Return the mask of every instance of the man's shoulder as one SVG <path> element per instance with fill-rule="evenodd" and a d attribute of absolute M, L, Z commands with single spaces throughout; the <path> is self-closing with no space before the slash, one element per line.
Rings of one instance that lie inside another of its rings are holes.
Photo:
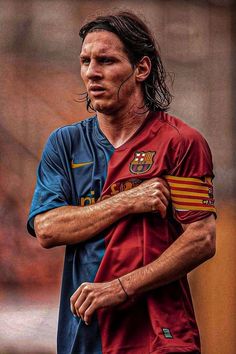
<path fill-rule="evenodd" d="M 195 128 L 191 126 L 181 119 L 177 117 L 166 112 L 161 112 L 160 119 L 162 123 L 164 131 L 168 134 L 169 137 L 173 139 L 177 142 L 182 143 L 201 142 L 205 141 L 205 139 L 201 133 Z"/>
<path fill-rule="evenodd" d="M 59 127 L 52 132 L 52 134 L 59 135 L 57 134 L 61 134 L 72 133 L 78 131 L 78 130 L 90 127 L 90 126 L 93 127 L 96 122 L 96 116 L 92 116 L 77 122 Z"/>
<path fill-rule="evenodd" d="M 68 139 L 72 139 L 81 135 L 82 134 L 84 134 L 92 129 L 96 123 L 96 116 L 92 116 L 92 117 L 87 118 L 78 122 L 62 126 L 57 128 L 53 131 L 52 132 L 49 137 L 49 140 L 53 141 L 62 139 L 65 141 Z"/>

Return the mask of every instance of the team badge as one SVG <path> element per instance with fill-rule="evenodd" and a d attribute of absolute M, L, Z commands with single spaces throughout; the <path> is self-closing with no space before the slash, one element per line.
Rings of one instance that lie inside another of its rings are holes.
<path fill-rule="evenodd" d="M 154 158 L 155 152 L 153 151 L 146 151 L 148 152 L 140 151 L 136 151 L 134 154 L 134 159 L 131 161 L 130 166 L 130 172 L 134 174 L 142 174 L 150 170 L 154 162 Z"/>

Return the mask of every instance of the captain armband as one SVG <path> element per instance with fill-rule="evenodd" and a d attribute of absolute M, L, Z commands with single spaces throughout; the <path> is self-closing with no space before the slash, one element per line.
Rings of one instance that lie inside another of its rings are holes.
<path fill-rule="evenodd" d="M 172 205 L 176 211 L 203 211 L 216 212 L 214 204 L 213 189 L 212 178 L 210 177 L 199 178 L 181 177 L 166 175 L 165 178 L 168 183 L 170 188 Z"/>

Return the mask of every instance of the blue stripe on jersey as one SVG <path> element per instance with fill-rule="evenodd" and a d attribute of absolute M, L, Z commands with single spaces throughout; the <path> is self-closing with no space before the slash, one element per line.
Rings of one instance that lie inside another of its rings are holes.
<path fill-rule="evenodd" d="M 38 214 L 57 207 L 68 205 L 85 205 L 92 204 L 100 197 L 107 173 L 108 164 L 114 149 L 99 129 L 96 116 L 75 124 L 60 128 L 51 134 L 44 150 L 38 170 L 37 183 L 28 221 L 28 231 L 35 236 L 33 225 L 34 217 Z M 58 354 L 86 354 L 91 353 L 96 354 L 101 353 L 101 341 L 97 319 L 94 317 L 91 325 L 87 326 L 80 320 L 72 315 L 70 308 L 70 297 L 82 282 L 93 282 L 105 251 L 104 236 L 101 234 L 89 241 L 66 247 L 61 296 L 58 330 Z"/>

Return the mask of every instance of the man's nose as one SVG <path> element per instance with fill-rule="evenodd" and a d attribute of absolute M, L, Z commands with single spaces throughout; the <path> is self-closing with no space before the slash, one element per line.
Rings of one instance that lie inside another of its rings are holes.
<path fill-rule="evenodd" d="M 101 70 L 99 66 L 96 62 L 95 60 L 91 60 L 87 68 L 86 75 L 88 79 L 100 78 L 102 75 Z"/>

